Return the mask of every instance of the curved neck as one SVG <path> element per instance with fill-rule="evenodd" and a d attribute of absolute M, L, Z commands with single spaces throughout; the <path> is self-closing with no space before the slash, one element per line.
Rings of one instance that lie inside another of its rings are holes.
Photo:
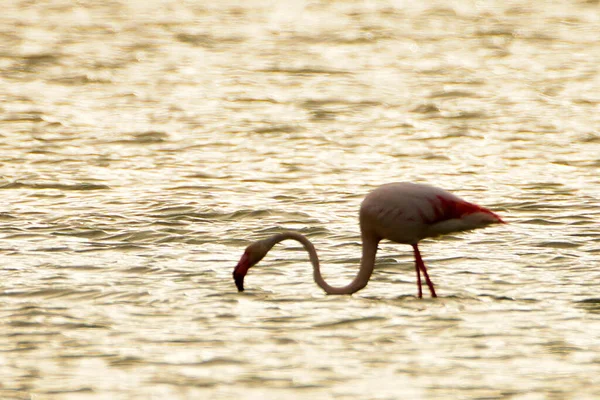
<path fill-rule="evenodd" d="M 266 240 L 269 244 L 269 249 L 278 243 L 284 240 L 291 239 L 300 242 L 308 253 L 314 270 L 314 279 L 318 286 L 322 288 L 327 294 L 353 294 L 366 286 L 373 271 L 378 244 L 379 240 L 363 233 L 362 238 L 362 255 L 360 268 L 355 278 L 348 285 L 341 287 L 334 287 L 328 284 L 323 278 L 321 274 L 319 260 L 314 246 L 306 237 L 299 233 L 287 231 L 273 236 Z"/>

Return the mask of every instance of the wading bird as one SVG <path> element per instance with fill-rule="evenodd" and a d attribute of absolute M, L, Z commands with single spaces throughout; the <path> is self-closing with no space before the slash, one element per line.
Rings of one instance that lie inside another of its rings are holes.
<path fill-rule="evenodd" d="M 419 251 L 418 244 L 420 240 L 445 234 L 481 228 L 496 223 L 505 223 L 500 217 L 488 209 L 466 201 L 442 189 L 422 184 L 406 183 L 387 183 L 377 188 L 366 196 L 360 207 L 359 218 L 362 242 L 362 255 L 360 268 L 355 278 L 348 285 L 341 287 L 333 287 L 326 283 L 321 274 L 317 253 L 312 243 L 304 236 L 298 233 L 287 231 L 253 243 L 248 246 L 233 272 L 233 277 L 239 292 L 244 291 L 244 279 L 249 269 L 260 261 L 271 249 L 276 244 L 284 240 L 291 239 L 300 242 L 308 253 L 314 269 L 314 280 L 327 294 L 353 294 L 366 286 L 373 272 L 378 244 L 383 238 L 396 243 L 411 245 L 414 252 L 418 291 L 418 297 L 422 298 L 421 271 L 432 297 L 437 297 L 435 290 Z"/>

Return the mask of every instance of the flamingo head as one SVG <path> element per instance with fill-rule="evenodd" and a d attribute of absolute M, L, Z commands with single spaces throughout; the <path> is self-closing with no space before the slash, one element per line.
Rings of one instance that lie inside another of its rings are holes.
<path fill-rule="evenodd" d="M 233 277 L 239 292 L 244 292 L 244 279 L 249 269 L 263 259 L 271 248 L 267 242 L 262 240 L 253 243 L 246 248 L 244 253 L 240 259 L 233 272 Z"/>

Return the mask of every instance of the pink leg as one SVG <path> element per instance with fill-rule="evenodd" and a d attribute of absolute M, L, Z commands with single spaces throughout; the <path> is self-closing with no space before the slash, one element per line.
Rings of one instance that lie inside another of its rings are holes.
<path fill-rule="evenodd" d="M 418 298 L 422 298 L 422 286 L 421 281 L 420 268 L 418 262 L 415 262 L 415 265 L 417 277 L 418 294 Z"/>
<path fill-rule="evenodd" d="M 427 272 L 427 269 L 421 257 L 417 243 L 413 245 L 416 267 L 418 276 L 419 294 L 419 298 L 422 298 L 421 291 L 421 284 L 420 280 L 419 271 L 420 269 L 422 271 L 425 277 L 426 283 L 428 286 L 432 297 L 437 297 L 432 281 L 431 281 Z"/>

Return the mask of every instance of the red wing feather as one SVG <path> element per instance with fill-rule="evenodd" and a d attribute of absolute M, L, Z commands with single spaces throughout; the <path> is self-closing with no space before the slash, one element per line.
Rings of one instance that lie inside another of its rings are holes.
<path fill-rule="evenodd" d="M 435 200 L 431 198 L 430 203 L 434 211 L 433 219 L 427 220 L 428 224 L 433 224 L 452 219 L 460 219 L 467 215 L 479 212 L 489 214 L 495 217 L 499 222 L 503 222 L 500 217 L 491 211 L 475 204 L 464 201 L 459 201 L 448 199 L 438 195 Z"/>

